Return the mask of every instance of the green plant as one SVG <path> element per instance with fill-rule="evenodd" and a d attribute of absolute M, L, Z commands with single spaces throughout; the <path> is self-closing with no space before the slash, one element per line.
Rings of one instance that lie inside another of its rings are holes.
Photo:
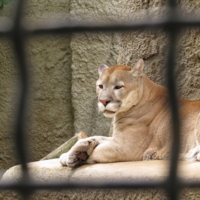
<path fill-rule="evenodd" d="M 0 0 L 0 9 L 1 11 L 4 7 L 4 5 L 6 5 L 10 3 L 11 3 L 12 0 Z"/>

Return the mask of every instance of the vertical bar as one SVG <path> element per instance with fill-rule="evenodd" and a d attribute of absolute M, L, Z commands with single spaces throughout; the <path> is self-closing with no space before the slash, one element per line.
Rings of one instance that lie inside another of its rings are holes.
<path fill-rule="evenodd" d="M 177 4 L 176 5 L 176 0 L 168 0 L 168 4 L 170 8 L 175 8 Z"/>
<path fill-rule="evenodd" d="M 27 66 L 25 58 L 26 58 L 24 41 L 25 33 L 22 26 L 23 12 L 24 4 L 25 4 L 24 0 L 17 0 L 16 5 L 16 7 L 14 17 L 14 22 L 12 30 L 11 38 L 13 41 L 14 48 L 18 64 L 19 80 L 19 89 L 18 104 L 16 115 L 15 139 L 15 144 L 20 163 L 21 164 L 22 174 L 21 181 L 23 182 L 25 180 L 29 180 L 29 177 L 27 163 L 27 146 L 25 145 L 25 141 L 26 117 L 26 111 L 28 100 L 28 91 L 29 87 L 28 86 L 29 82 Z M 31 190 L 28 190 L 22 187 L 19 191 L 21 194 L 23 199 L 28 199 L 29 193 L 30 195 Z"/>
<path fill-rule="evenodd" d="M 23 30 L 21 26 L 22 20 L 23 7 L 24 3 L 23 0 L 18 0 L 16 4 L 16 9 L 14 17 L 14 22 L 12 34 L 12 38 L 16 55 L 18 63 L 19 78 L 20 82 L 19 89 L 19 97 L 17 113 L 16 118 L 17 116 L 16 123 L 16 130 L 15 128 L 16 134 L 15 132 L 16 144 L 17 152 L 19 157 L 20 163 L 22 166 L 22 170 L 28 171 L 27 170 L 27 163 L 26 165 L 27 157 L 26 152 L 27 152 L 25 144 L 25 119 L 27 103 L 28 85 L 28 74 L 25 61 L 24 39 L 24 34 Z"/>
<path fill-rule="evenodd" d="M 173 137 L 171 149 L 171 154 L 170 165 L 169 176 L 167 181 L 168 183 L 168 188 L 167 188 L 169 196 L 171 200 L 178 200 L 179 190 L 179 185 L 177 177 L 177 172 L 179 155 L 180 145 L 180 125 L 179 112 L 177 98 L 176 85 L 175 74 L 174 76 L 175 68 L 175 59 L 176 51 L 177 33 L 177 29 L 176 27 L 171 20 L 169 27 L 168 25 L 168 30 L 170 39 L 169 44 L 169 53 L 167 63 L 167 84 L 169 95 L 169 102 L 171 109 L 172 131 Z M 170 8 L 169 19 L 173 19 L 174 15 L 173 13 L 176 11 L 176 0 L 168 0 L 169 8 Z"/>
<path fill-rule="evenodd" d="M 171 200 L 177 200 L 178 198 L 179 189 L 179 185 L 177 177 L 177 172 L 179 155 L 180 145 L 180 124 L 179 113 L 176 88 L 175 77 L 174 78 L 175 64 L 176 45 L 177 39 L 177 33 L 175 29 L 171 28 L 169 33 L 170 37 L 169 50 L 169 54 L 167 64 L 167 84 L 169 95 L 169 102 L 171 109 L 172 128 L 173 140 L 172 139 L 171 153 L 170 168 L 168 180 L 168 189 L 167 189 Z M 171 24 L 170 27 L 172 27 Z"/>
<path fill-rule="evenodd" d="M 176 88 L 176 82 L 174 73 L 175 71 L 175 62 L 176 52 L 177 34 L 178 28 L 177 30 L 177 25 L 173 24 L 174 13 L 175 13 L 177 7 L 176 0 L 168 0 L 169 10 L 169 15 L 170 23 L 167 28 L 167 30 L 169 33 L 169 53 L 167 63 L 167 84 L 169 96 L 169 102 L 171 110 L 172 130 L 172 140 L 171 153 L 170 166 L 169 175 L 167 181 L 167 191 L 169 196 L 171 200 L 178 200 L 179 192 L 179 184 L 177 175 L 178 163 L 180 147 L 180 124 L 179 113 Z"/>

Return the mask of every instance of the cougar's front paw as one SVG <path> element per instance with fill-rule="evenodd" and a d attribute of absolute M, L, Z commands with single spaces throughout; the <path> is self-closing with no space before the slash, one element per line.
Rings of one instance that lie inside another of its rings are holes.
<path fill-rule="evenodd" d="M 155 160 L 156 159 L 157 153 L 153 148 L 151 148 L 147 150 L 143 155 L 143 160 Z"/>
<path fill-rule="evenodd" d="M 197 146 L 189 151 L 186 155 L 185 158 L 185 160 L 194 161 L 200 161 L 200 145 Z"/>
<path fill-rule="evenodd" d="M 94 140 L 90 139 L 86 138 L 88 139 L 82 139 L 77 142 L 71 149 L 68 153 L 65 153 L 60 156 L 60 161 L 62 165 L 65 165 L 70 167 L 74 167 L 79 166 L 85 163 L 85 162 L 89 156 L 92 152 L 94 148 L 98 145 L 98 142 Z"/>
<path fill-rule="evenodd" d="M 70 153 L 65 153 L 60 156 L 60 163 L 64 166 L 74 167 L 79 166 L 83 164 L 84 164 L 85 160 L 87 160 L 88 156 L 86 152 L 79 152 L 81 151 L 77 152 L 73 155 L 68 154 Z"/>

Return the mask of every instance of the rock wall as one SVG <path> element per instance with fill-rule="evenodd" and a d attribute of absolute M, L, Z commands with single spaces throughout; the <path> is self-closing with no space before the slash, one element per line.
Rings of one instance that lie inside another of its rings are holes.
<path fill-rule="evenodd" d="M 30 161 L 34 160 L 38 160 L 70 138 L 75 132 L 84 131 L 89 135 L 108 135 L 110 123 L 110 120 L 106 119 L 98 113 L 96 105 L 95 82 L 98 76 L 97 71 L 98 64 L 104 63 L 110 66 L 120 64 L 134 65 L 138 58 L 143 58 L 145 61 L 145 73 L 154 81 L 161 84 L 165 84 L 165 79 L 163 75 L 167 50 L 168 38 L 167 34 L 161 30 L 153 30 L 143 31 L 139 30 L 134 32 L 116 33 L 112 32 L 106 33 L 88 33 L 34 36 L 27 38 L 26 46 L 27 50 L 27 55 L 31 77 L 30 99 L 29 110 L 27 117 L 29 124 L 27 130 L 28 139 L 28 144 L 30 151 Z M 166 2 L 157 0 L 147 1 L 136 0 L 132 1 L 125 0 L 121 1 L 117 0 L 112 0 L 108 2 L 100 0 L 89 1 L 85 0 L 72 0 L 68 1 L 64 0 L 55 1 L 51 0 L 30 0 L 25 11 L 26 22 L 32 24 L 40 23 L 44 21 L 50 21 L 55 23 L 64 22 L 70 18 L 81 22 L 90 21 L 97 22 L 100 17 L 103 22 L 107 21 L 111 22 L 129 20 L 136 21 L 153 13 L 156 19 L 158 18 L 165 12 Z M 0 96 L 1 121 L 0 128 L 0 145 L 2 150 L 0 157 L 0 169 L 5 169 L 17 163 L 12 142 L 13 123 L 17 92 L 17 67 L 12 50 L 11 43 L 7 38 L 0 38 L 1 45 L 0 46 L 0 81 L 1 85 Z M 199 29 L 192 29 L 187 28 L 180 33 L 179 40 L 179 49 L 177 57 L 177 71 L 178 85 L 180 96 L 189 99 L 200 99 L 199 90 L 200 89 L 199 80 L 200 73 L 199 66 L 199 42 L 200 38 Z M 200 6 L 196 1 L 183 0 L 180 7 L 184 12 L 191 13 L 198 13 Z M 11 5 L 7 5 L 0 13 L 1 21 L 8 20 L 12 12 Z"/>
<path fill-rule="evenodd" d="M 26 42 L 27 58 L 28 65 L 30 76 L 30 90 L 29 107 L 26 120 L 27 119 L 28 124 L 27 131 L 27 146 L 29 147 L 30 153 L 29 161 L 34 160 L 38 160 L 66 141 L 68 139 L 74 134 L 73 121 L 73 115 L 71 99 L 71 50 L 70 46 L 71 36 L 67 34 L 65 35 L 45 35 L 29 37 Z M 3 110 L 1 113 L 2 122 L 0 126 L 0 144 L 1 148 L 0 165 L 0 169 L 6 169 L 14 165 L 18 162 L 14 153 L 15 151 L 13 147 L 12 140 L 13 128 L 11 122 L 14 122 L 14 114 L 17 97 L 18 87 L 16 83 L 18 79 L 17 74 L 17 65 L 13 55 L 11 43 L 3 38 L 1 38 L 0 53 L 1 86 L 1 94 L 0 106 Z M 57 21 L 55 20 L 63 21 L 67 20 L 69 13 L 69 1 L 37 1 L 33 0 L 28 2 L 27 8 L 25 11 L 26 22 L 33 25 L 42 21 Z M 6 20 L 11 17 L 11 9 L 12 5 L 6 5 L 1 14 Z"/>
<path fill-rule="evenodd" d="M 15 145 L 12 143 L 13 136 L 12 138 L 13 132 L 14 119 L 13 117 L 15 110 L 17 94 L 16 86 L 18 85 L 16 65 L 14 54 L 12 50 L 12 44 L 7 37 L 0 37 L 0 148 L 1 146 L 0 155 L 0 170 L 6 169 L 16 163 L 15 154 L 13 150 Z M 10 7 L 5 6 L 5 7 L 0 13 L 0 27 L 2 22 L 9 24 L 9 16 L 11 15 L 11 11 Z M 1 173 L 0 176 L 1 178 Z"/>
<path fill-rule="evenodd" d="M 121 39 L 119 51 L 118 64 L 134 65 L 139 58 L 143 58 L 145 61 L 145 67 L 144 71 L 149 78 L 159 84 L 165 85 L 165 67 L 168 50 L 168 34 L 162 30 L 151 29 L 146 31 L 141 30 L 121 34 L 120 39 Z M 199 78 L 200 74 L 199 55 L 200 36 L 199 32 L 200 28 L 187 28 L 180 30 L 178 37 L 177 60 L 176 67 L 177 91 L 179 92 L 179 96 L 186 99 L 196 100 L 200 100 L 200 91 Z M 148 14 L 153 14 L 156 20 L 165 13 L 166 7 L 166 1 L 158 1 L 156 0 L 143 2 L 138 0 L 133 1 L 125 0 L 120 3 L 121 13 L 125 13 L 123 16 L 126 20 L 132 18 L 132 21 L 142 20 L 144 18 L 148 18 Z M 188 14 L 188 18 L 192 16 L 199 16 L 200 6 L 199 1 L 193 1 L 185 0 L 179 2 L 178 7 L 181 13 Z"/>
<path fill-rule="evenodd" d="M 0 93 L 0 144 L 1 148 L 0 161 L 0 169 L 5 169 L 15 163 L 15 155 L 13 149 L 14 145 L 11 141 L 13 132 L 13 117 L 16 104 L 14 100 L 16 99 L 17 94 L 15 85 L 17 85 L 16 69 L 16 65 L 14 62 L 14 56 L 11 47 L 10 41 L 6 38 L 0 38 Z"/>
<path fill-rule="evenodd" d="M 80 34 L 45 35 L 28 37 L 26 42 L 27 58 L 31 85 L 30 90 L 29 109 L 27 115 L 27 120 L 28 124 L 27 131 L 27 145 L 29 148 L 29 161 L 40 159 L 63 143 L 68 139 L 73 136 L 75 132 L 84 131 L 89 135 L 99 134 L 108 135 L 110 121 L 99 115 L 96 106 L 95 82 L 97 77 L 97 68 L 99 64 L 104 63 L 115 66 L 117 58 L 117 38 L 114 33 L 84 33 Z M 111 1 L 105 4 L 101 1 L 97 0 L 95 2 L 81 1 L 65 1 L 61 0 L 57 1 L 49 0 L 39 1 L 31 0 L 26 4 L 25 17 L 25 22 L 32 25 L 36 25 L 45 22 L 60 23 L 70 19 L 74 19 L 80 21 L 102 17 L 106 20 L 112 20 L 117 12 L 114 8 L 119 8 L 115 5 L 116 1 Z M 14 112 L 16 104 L 16 96 L 18 89 L 16 82 L 18 81 L 17 72 L 17 65 L 12 50 L 12 43 L 1 37 L 0 56 L 1 64 L 1 96 L 0 103 L 2 110 L 1 115 L 2 123 L 0 126 L 0 143 L 2 151 L 0 158 L 0 169 L 6 169 L 18 163 L 15 158 L 14 149 L 12 142 L 13 127 L 11 124 L 14 120 Z M 3 21 L 11 19 L 12 5 L 6 5 L 0 15 Z"/>
<path fill-rule="evenodd" d="M 167 51 L 166 46 L 167 48 L 168 36 L 164 31 L 160 29 L 150 29 L 146 30 L 141 30 L 126 32 L 122 33 L 120 37 L 121 40 L 120 43 L 118 62 L 118 64 L 124 64 L 134 66 L 139 58 L 143 58 L 145 62 L 145 66 L 144 71 L 147 76 L 152 80 L 160 84 L 164 84 L 165 82 L 163 78 L 163 69 L 166 55 Z M 159 1 L 155 0 L 151 1 L 145 1 L 143 2 L 138 0 L 132 1 L 126 0 L 121 2 L 121 10 L 120 8 L 121 13 L 126 13 L 122 16 L 124 20 L 131 21 L 145 20 L 145 19 L 149 20 L 149 15 L 154 16 L 155 19 L 159 19 L 161 17 L 165 14 L 166 6 L 166 1 Z"/>
<path fill-rule="evenodd" d="M 118 54 L 118 35 L 114 33 L 101 33 L 92 33 L 74 34 L 71 41 L 72 59 L 72 100 L 74 111 L 74 124 L 75 132 L 83 131 L 90 135 L 108 135 L 110 123 L 110 120 L 104 117 L 98 113 L 97 107 L 95 82 L 96 82 L 98 76 L 97 69 L 99 64 L 106 63 L 111 66 L 112 65 L 116 65 L 116 62 Z M 70 15 L 71 19 L 84 23 L 85 21 L 94 22 L 98 22 L 100 17 L 103 23 L 104 21 L 110 22 L 116 20 L 118 17 L 118 12 L 119 8 L 117 0 L 112 0 L 108 2 L 103 1 L 99 0 L 90 1 L 86 0 L 71 0 L 71 6 Z"/>

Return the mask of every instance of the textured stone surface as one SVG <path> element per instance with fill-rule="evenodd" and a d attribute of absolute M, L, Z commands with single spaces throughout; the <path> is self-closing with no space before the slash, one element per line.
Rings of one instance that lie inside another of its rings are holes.
<path fill-rule="evenodd" d="M 27 38 L 26 44 L 28 68 L 30 75 L 30 86 L 29 111 L 26 118 L 28 123 L 27 134 L 29 151 L 29 160 L 39 160 L 53 150 L 63 143 L 68 139 L 73 136 L 74 132 L 73 123 L 73 116 L 71 98 L 71 53 L 70 44 L 71 36 L 67 34 L 63 35 L 45 35 Z M 0 53 L 0 65 L 1 77 L 0 82 L 1 86 L 0 95 L 1 93 L 0 103 L 1 107 L 0 144 L 1 148 L 0 163 L 0 169 L 6 169 L 16 164 L 16 157 L 13 153 L 14 150 L 10 133 L 13 129 L 12 125 L 14 118 L 14 114 L 17 97 L 18 88 L 16 83 L 17 81 L 17 68 L 13 55 L 9 41 L 4 38 L 1 38 Z M 48 20 L 52 22 L 57 21 L 62 22 L 68 20 L 69 10 L 69 1 L 41 1 L 29 1 L 27 8 L 25 11 L 26 23 L 33 25 Z M 7 5 L 0 14 L 3 18 L 1 18 L 1 22 L 6 22 L 10 16 L 11 5 Z"/>
<path fill-rule="evenodd" d="M 68 139 L 74 134 L 73 123 L 73 117 L 71 101 L 71 53 L 70 44 L 71 36 L 67 34 L 63 35 L 45 35 L 28 38 L 27 45 L 27 51 L 29 59 L 31 78 L 31 88 L 30 115 L 31 121 L 27 131 L 28 133 L 30 144 L 30 160 L 38 160 L 56 148 Z M 29 1 L 26 11 L 26 21 L 31 24 L 45 22 L 46 20 L 54 22 L 63 22 L 68 19 L 69 11 L 69 1 L 64 1 L 60 0 L 55 2 L 56 1 Z"/>
<path fill-rule="evenodd" d="M 184 98 L 195 100 L 199 100 L 200 98 L 200 87 L 199 83 L 200 73 L 200 65 L 199 63 L 200 59 L 199 55 L 200 41 L 200 34 L 199 36 L 200 30 L 198 29 L 192 29 L 187 28 L 179 35 L 181 36 L 179 42 L 180 50 L 178 60 L 179 60 L 178 64 L 178 68 L 180 72 L 179 79 L 179 85 L 181 88 L 181 96 Z"/>
<path fill-rule="evenodd" d="M 72 136 L 74 132 L 73 129 L 73 116 L 71 104 L 71 71 L 70 67 L 71 61 L 71 57 L 69 45 L 70 40 L 68 36 L 64 37 L 65 36 L 43 36 L 35 38 L 31 38 L 27 45 L 31 64 L 30 64 L 32 79 L 32 89 L 30 105 L 30 111 L 31 124 L 27 131 L 29 134 L 31 156 L 33 154 L 33 160 L 37 160 L 41 158 L 46 154 L 53 150 Z"/>
<path fill-rule="evenodd" d="M 86 165 L 73 169 L 61 166 L 58 159 L 29 163 L 30 174 L 33 180 L 42 183 L 58 182 L 79 183 L 91 183 L 95 184 L 104 183 L 112 181 L 137 181 L 141 180 L 150 182 L 155 181 L 162 181 L 166 179 L 169 169 L 167 161 L 149 161 L 127 162 L 112 163 L 102 164 Z M 89 200 L 104 199 L 104 200 L 111 199 L 120 199 L 124 200 L 129 199 L 156 200 L 163 200 L 168 198 L 166 194 L 162 189 L 140 190 L 102 190 L 98 189 L 94 190 L 90 189 L 79 189 L 73 190 L 68 190 L 53 191 L 43 190 L 35 192 L 28 199 L 47 199 L 51 200 L 64 198 L 67 199 L 85 199 Z M 200 181 L 200 162 L 182 162 L 179 163 L 179 175 L 182 180 L 187 181 Z M 7 171 L 4 175 L 2 181 L 9 182 L 17 182 L 20 177 L 20 166 L 14 166 Z M 184 189 L 181 193 L 181 200 L 194 199 L 198 199 L 200 194 L 199 190 Z M 3 195 L 7 197 L 7 199 L 19 198 L 16 193 L 8 191 L 10 192 L 3 192 L 0 196 Z"/>
<path fill-rule="evenodd" d="M 119 55 L 118 60 L 118 64 L 123 64 L 134 65 L 138 58 L 143 58 L 145 61 L 145 67 L 144 71 L 149 78 L 159 84 L 165 85 L 165 68 L 164 70 L 166 58 L 168 51 L 168 37 L 166 33 L 161 30 L 149 30 L 147 31 L 137 31 L 125 33 L 122 33 L 121 38 Z M 199 29 L 190 28 L 186 28 L 178 35 L 177 62 L 176 70 L 177 86 L 180 97 L 187 99 L 196 100 L 200 99 L 199 87 L 200 89 L 199 80 L 199 42 L 200 38 L 199 33 Z M 137 21 L 139 19 L 148 18 L 148 14 L 154 14 L 155 18 L 159 19 L 165 11 L 166 6 L 166 2 L 154 0 L 155 1 L 125 1 L 127 0 L 121 2 L 121 12 L 127 12 L 124 16 L 125 19 L 130 19 L 130 15 L 133 20 Z M 178 4 L 182 14 L 188 14 L 191 18 L 191 14 L 197 16 L 199 16 L 200 5 L 198 1 L 191 1 L 185 0 Z"/>
<path fill-rule="evenodd" d="M 142 30 L 126 32 L 122 33 L 120 37 L 120 43 L 119 54 L 117 62 L 119 64 L 123 64 L 127 65 L 134 66 L 139 58 L 143 58 L 145 61 L 145 66 L 144 71 L 147 76 L 152 80 L 160 84 L 164 84 L 165 82 L 163 76 L 163 69 L 165 61 L 167 50 L 167 44 L 168 38 L 166 33 L 159 29 L 154 29 L 150 30 Z M 137 22 L 139 20 L 143 20 L 147 19 L 149 20 L 148 16 L 150 15 L 157 19 L 162 18 L 165 10 L 166 4 L 164 1 L 159 1 L 155 0 L 151 1 L 140 1 L 138 0 L 134 1 L 130 1 L 126 0 L 121 2 L 120 12 L 126 14 L 122 15 L 124 20 L 133 21 Z"/>
<path fill-rule="evenodd" d="M 116 65 L 116 62 L 118 54 L 118 35 L 114 33 L 101 33 L 92 33 L 74 34 L 71 41 L 72 55 L 72 99 L 74 111 L 74 124 L 75 132 L 83 131 L 89 135 L 108 135 L 110 123 L 110 119 L 106 119 L 101 115 L 99 115 L 96 104 L 97 106 L 95 87 L 95 83 L 97 79 L 98 75 L 97 70 L 98 65 L 105 63 L 109 65 Z M 85 20 L 92 22 L 100 21 L 99 20 L 100 17 L 103 23 L 104 21 L 110 22 L 118 19 L 118 9 L 119 9 L 117 0 L 112 0 L 108 2 L 100 0 L 96 0 L 92 1 L 84 0 L 79 1 L 73 0 L 71 2 L 71 11 L 70 9 L 71 18 L 80 22 L 85 22 Z"/>
<path fill-rule="evenodd" d="M 98 76 L 97 68 L 100 63 L 107 63 L 112 65 L 115 64 L 112 55 L 112 34 L 89 34 L 80 34 L 76 35 L 72 38 L 71 45 L 73 54 L 72 59 L 72 75 L 73 79 L 72 86 L 72 99 L 74 110 L 74 122 L 75 132 L 83 131 L 90 135 L 108 135 L 109 130 L 110 119 L 105 119 L 102 115 L 98 113 L 97 106 L 97 101 L 95 87 L 95 83 Z M 85 48 L 82 47 L 85 46 Z M 101 125 L 104 124 L 104 126 Z"/>
<path fill-rule="evenodd" d="M 15 113 L 15 109 L 17 94 L 18 92 L 16 86 L 18 85 L 16 69 L 16 64 L 14 54 L 12 50 L 12 44 L 10 40 L 6 37 L 1 37 L 0 40 L 0 148 L 0 170 L 5 169 L 12 166 L 12 165 L 16 164 L 16 156 L 14 152 L 14 144 L 12 143 L 13 137 L 13 124 L 14 126 L 13 116 Z M 0 27 L 5 23 L 6 25 L 10 25 L 10 16 L 12 11 L 10 6 L 5 6 L 3 10 L 0 11 Z M 1 178 L 1 172 L 0 175 Z"/>
<path fill-rule="evenodd" d="M 31 200 L 56 200 L 54 199 L 63 200 L 61 199 L 68 200 L 111 200 L 115 199 L 124 200 L 167 200 L 166 194 L 164 191 L 160 190 L 153 189 L 145 190 L 131 190 L 119 189 L 121 190 L 107 189 L 103 190 L 97 189 L 93 190 L 89 189 L 76 189 L 74 190 L 61 190 L 57 191 L 41 190 L 33 193 L 29 198 Z M 20 196 L 20 195 L 14 192 L 10 191 L 8 192 L 3 192 L 1 197 L 0 193 L 0 197 L 4 198 L 6 196 L 7 200 L 11 200 L 15 199 L 19 200 L 23 200 Z M 183 197 L 182 200 L 195 199 L 196 196 L 193 191 L 189 190 L 186 194 L 184 199 Z M 199 193 L 198 191 L 195 192 Z"/>
<path fill-rule="evenodd" d="M 96 107 L 95 82 L 97 78 L 97 68 L 99 64 L 104 63 L 111 65 L 116 64 L 117 56 L 117 35 L 113 33 L 96 33 L 92 34 L 84 33 L 86 34 L 62 35 L 50 35 L 34 36 L 27 38 L 26 46 L 27 52 L 27 59 L 29 66 L 30 80 L 31 86 L 30 90 L 29 111 L 27 115 L 28 126 L 27 131 L 28 144 L 30 153 L 29 161 L 40 159 L 63 143 L 72 136 L 76 132 L 83 130 L 89 135 L 100 134 L 108 136 L 110 121 L 99 115 Z M 61 0 L 57 1 L 49 0 L 38 1 L 30 0 L 27 4 L 25 11 L 25 22 L 29 25 L 35 25 L 44 22 L 49 22 L 56 23 L 65 22 L 70 17 L 75 20 L 82 21 L 89 19 L 96 20 L 100 17 L 110 21 L 116 18 L 118 8 L 115 0 L 106 3 L 99 1 L 93 2 L 65 1 Z M 15 106 L 17 87 L 16 89 L 17 73 L 17 68 L 11 69 L 16 63 L 13 58 L 10 45 L 8 41 L 2 38 L 0 58 L 2 67 L 1 70 L 1 94 L 2 94 L 0 103 L 2 110 L 1 115 L 2 121 L 0 134 L 2 150 L 0 162 L 0 168 L 5 169 L 13 165 L 17 162 L 13 153 L 14 149 L 12 146 L 10 132 L 12 129 L 13 114 Z M 2 22 L 7 22 L 11 14 L 12 4 L 6 6 L 0 14 Z M 86 16 L 83 19 L 82 15 Z"/>
<path fill-rule="evenodd" d="M 14 57 L 13 53 L 11 49 L 11 44 L 9 40 L 5 38 L 0 38 L 0 93 L 0 100 L 1 104 L 0 105 L 0 148 L 1 146 L 0 155 L 0 169 L 5 169 L 17 163 L 16 162 L 15 156 L 13 149 L 14 145 L 12 142 L 13 136 L 13 124 L 14 126 L 13 116 L 15 113 L 15 105 L 16 105 L 15 101 L 17 97 L 17 90 L 16 85 L 18 85 L 16 70 L 16 65 L 14 62 Z"/>

